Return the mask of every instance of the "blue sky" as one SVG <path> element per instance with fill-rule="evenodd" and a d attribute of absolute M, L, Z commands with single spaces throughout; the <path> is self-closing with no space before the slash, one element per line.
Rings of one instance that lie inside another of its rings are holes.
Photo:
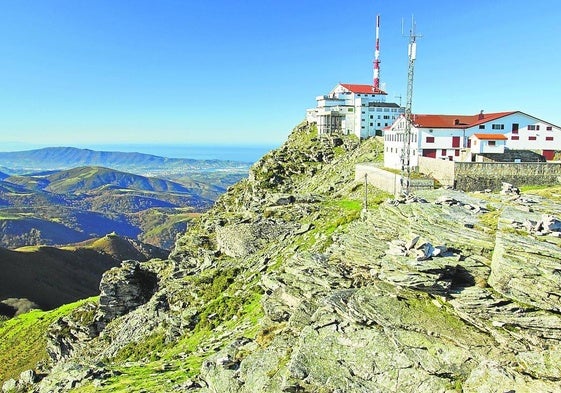
<path fill-rule="evenodd" d="M 274 144 L 282 142 L 294 126 L 304 119 L 306 108 L 315 106 L 315 96 L 326 93 L 338 82 L 371 83 L 375 16 L 381 14 L 381 81 L 385 84 L 389 100 L 406 99 L 407 40 L 401 36 L 401 21 L 415 17 L 420 38 L 415 73 L 413 113 L 467 113 L 519 110 L 561 126 L 561 80 L 559 76 L 561 60 L 561 1 L 553 0 L 436 1 L 296 0 L 197 1 L 187 0 L 41 0 L 1 0 L 0 9 L 0 151 L 12 148 L 15 142 L 52 145 L 167 143 Z"/>

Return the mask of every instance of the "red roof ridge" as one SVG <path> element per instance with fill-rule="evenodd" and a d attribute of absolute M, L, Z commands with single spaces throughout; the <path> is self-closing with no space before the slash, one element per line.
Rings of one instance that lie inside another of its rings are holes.
<path fill-rule="evenodd" d="M 428 114 L 412 114 L 413 123 L 417 126 L 435 128 L 466 128 L 471 127 L 507 116 L 519 112 L 517 111 L 510 111 L 506 112 L 500 112 L 469 115 L 462 115 Z"/>
<path fill-rule="evenodd" d="M 372 85 L 364 84 L 355 84 L 343 83 L 339 83 L 340 85 L 354 93 L 359 94 L 372 94 L 387 95 L 387 93 L 376 87 Z"/>

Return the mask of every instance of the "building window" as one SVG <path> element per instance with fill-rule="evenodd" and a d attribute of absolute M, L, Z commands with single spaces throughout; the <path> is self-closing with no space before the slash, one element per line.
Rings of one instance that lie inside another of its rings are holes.
<path fill-rule="evenodd" d="M 528 140 L 535 140 L 538 138 L 535 136 L 530 136 L 529 135 Z"/>
<path fill-rule="evenodd" d="M 504 129 L 504 124 L 492 124 L 492 129 L 495 130 L 500 130 Z"/>
<path fill-rule="evenodd" d="M 546 136 L 546 141 L 553 141 L 554 139 L 554 137 L 552 136 Z"/>
<path fill-rule="evenodd" d="M 369 124 L 371 128 L 373 125 L 373 123 L 371 122 Z"/>
<path fill-rule="evenodd" d="M 488 146 L 496 146 L 496 141 L 488 141 Z"/>
<path fill-rule="evenodd" d="M 518 123 L 513 123 L 512 126 L 512 132 L 514 133 L 518 133 L 519 125 Z"/>
<path fill-rule="evenodd" d="M 480 126 L 479 124 L 479 129 L 485 129 L 485 124 L 481 124 Z"/>
<path fill-rule="evenodd" d="M 552 131 L 552 126 L 546 126 L 546 130 L 548 131 Z"/>
<path fill-rule="evenodd" d="M 527 129 L 530 130 L 536 130 L 536 126 L 534 125 L 528 125 Z"/>
<path fill-rule="evenodd" d="M 455 156 L 459 156 L 460 154 L 460 150 L 455 150 Z"/>
<path fill-rule="evenodd" d="M 432 136 L 427 136 L 426 139 L 426 143 L 434 143 L 434 137 Z"/>
<path fill-rule="evenodd" d="M 348 112 L 353 112 L 354 110 L 354 108 L 348 108 Z"/>
<path fill-rule="evenodd" d="M 373 119 L 373 115 L 370 115 L 370 119 Z"/>
<path fill-rule="evenodd" d="M 384 117 L 383 118 L 387 120 L 388 119 L 390 119 L 390 116 L 388 115 L 384 115 Z"/>
<path fill-rule="evenodd" d="M 381 125 L 381 123 L 377 123 L 377 126 L 380 127 Z"/>
<path fill-rule="evenodd" d="M 512 135 L 511 138 L 511 140 L 519 140 L 519 136 L 517 135 Z"/>
<path fill-rule="evenodd" d="M 366 128 L 364 127 L 366 126 L 361 126 L 362 129 Z"/>
<path fill-rule="evenodd" d="M 447 150 L 446 149 L 442 149 L 441 154 L 442 156 L 446 156 L 446 155 Z"/>

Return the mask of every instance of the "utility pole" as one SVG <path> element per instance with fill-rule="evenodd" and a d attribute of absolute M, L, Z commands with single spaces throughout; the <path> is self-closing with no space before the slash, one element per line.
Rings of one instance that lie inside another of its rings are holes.
<path fill-rule="evenodd" d="M 364 178 L 364 187 L 365 191 L 364 196 L 364 206 L 363 210 L 366 211 L 367 211 L 368 207 L 368 175 L 369 174 L 365 173 Z"/>
<path fill-rule="evenodd" d="M 412 18 L 410 32 L 409 31 L 408 57 L 409 61 L 408 72 L 407 95 L 406 99 L 405 116 L 406 124 L 403 142 L 403 146 L 401 160 L 402 165 L 401 170 L 402 193 L 408 195 L 409 191 L 411 168 L 410 163 L 411 141 L 412 109 L 413 88 L 414 70 L 414 63 L 416 59 L 416 39 L 422 37 L 421 35 L 417 35 L 415 22 L 413 16 Z M 402 35 L 403 33 L 403 25 L 402 27 Z"/>

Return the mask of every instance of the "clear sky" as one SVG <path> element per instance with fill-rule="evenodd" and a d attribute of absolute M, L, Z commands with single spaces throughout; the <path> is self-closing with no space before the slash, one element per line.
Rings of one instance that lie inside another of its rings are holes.
<path fill-rule="evenodd" d="M 0 150 L 11 149 L 14 142 L 50 145 L 72 145 L 134 143 L 175 143 L 272 144 L 282 142 L 294 126 L 304 119 L 306 108 L 315 106 L 315 96 L 326 93 L 339 82 L 371 84 L 375 15 L 381 14 L 381 80 L 388 92 L 388 99 L 405 102 L 407 75 L 407 40 L 401 36 L 401 22 L 404 17 L 407 31 L 412 14 L 417 22 L 417 31 L 424 36 L 419 41 L 415 75 L 413 112 L 460 114 L 513 110 L 519 110 L 561 126 L 561 42 L 561 0 L 380 1 L 366 0 L 248 0 L 238 1 L 216 0 L 0 0 Z"/>

